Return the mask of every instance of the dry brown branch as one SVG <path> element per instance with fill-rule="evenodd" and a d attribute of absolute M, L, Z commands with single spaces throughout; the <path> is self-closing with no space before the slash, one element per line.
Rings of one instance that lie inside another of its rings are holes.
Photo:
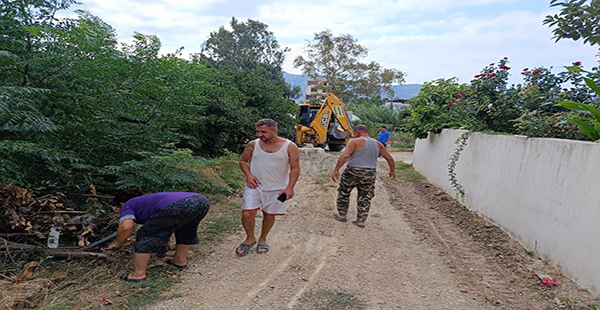
<path fill-rule="evenodd" d="M 39 211 L 36 213 L 47 214 L 63 213 L 68 214 L 84 214 L 88 213 L 85 211 L 81 211 L 63 210 L 56 210 L 54 211 Z"/>
<path fill-rule="evenodd" d="M 78 251 L 71 251 L 50 249 L 42 248 L 35 246 L 26 244 L 11 242 L 5 239 L 0 237 L 0 244 L 7 249 L 30 250 L 40 250 L 49 255 L 52 255 L 58 257 L 76 258 L 79 257 L 92 257 L 105 258 L 109 256 L 107 254 L 90 252 Z"/>
<path fill-rule="evenodd" d="M 37 246 L 19 243 L 12 242 L 0 237 L 0 244 L 4 247 L 12 249 L 22 249 L 26 250 L 38 248 Z"/>
<path fill-rule="evenodd" d="M 111 196 L 105 196 L 90 194 L 74 193 L 70 193 L 67 195 L 72 196 L 90 197 L 97 198 L 108 199 L 112 199 L 115 197 Z"/>

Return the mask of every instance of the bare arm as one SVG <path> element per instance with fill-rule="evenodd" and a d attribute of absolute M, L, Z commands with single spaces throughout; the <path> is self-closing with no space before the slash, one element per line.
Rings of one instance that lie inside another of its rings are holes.
<path fill-rule="evenodd" d="M 381 155 L 387 162 L 389 166 L 389 175 L 392 181 L 396 178 L 395 167 L 395 162 L 393 158 L 386 149 L 384 145 L 380 142 L 378 140 L 378 148 Z"/>
<path fill-rule="evenodd" d="M 132 219 L 127 219 L 122 222 L 119 226 L 117 232 L 116 240 L 110 245 L 109 245 L 108 249 L 115 251 L 116 250 L 120 250 L 123 246 L 132 232 L 134 227 L 134 220 Z"/>
<path fill-rule="evenodd" d="M 291 199 L 294 195 L 294 188 L 296 184 L 300 174 L 300 156 L 298 148 L 295 143 L 290 143 L 287 150 L 289 158 L 290 171 L 289 180 L 287 187 L 278 194 L 286 193 L 286 199 Z"/>
<path fill-rule="evenodd" d="M 242 171 L 246 177 L 246 185 L 250 188 L 257 188 L 260 183 L 256 177 L 252 175 L 250 167 L 249 162 L 252 157 L 253 151 L 255 147 L 255 141 L 251 141 L 246 147 L 243 152 L 241 156 L 239 161 L 239 165 Z"/>
<path fill-rule="evenodd" d="M 357 144 L 357 140 L 350 140 L 343 153 L 338 159 L 332 175 L 332 180 L 336 182 L 339 175 L 339 169 L 346 163 L 350 156 L 356 149 Z"/>

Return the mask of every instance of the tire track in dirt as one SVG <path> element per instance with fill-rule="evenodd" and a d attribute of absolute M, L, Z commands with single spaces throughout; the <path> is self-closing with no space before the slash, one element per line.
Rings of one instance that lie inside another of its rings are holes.
<path fill-rule="evenodd" d="M 462 278 L 455 277 L 445 262 L 447 258 L 436 251 L 417 234 L 413 234 L 403 215 L 390 201 L 393 194 L 387 188 L 387 167 L 380 169 L 373 205 L 366 229 L 358 228 L 348 222 L 344 223 L 333 220 L 337 185 L 329 179 L 339 153 L 322 153 L 317 151 L 303 150 L 301 157 L 302 173 L 296 189 L 296 194 L 290 202 L 287 215 L 278 218 L 268 241 L 271 248 L 269 254 L 259 255 L 254 251 L 244 257 L 237 257 L 233 250 L 245 237 L 241 231 L 213 248 L 213 252 L 190 262 L 190 269 L 182 275 L 182 283 L 174 288 L 184 296 L 149 307 L 152 309 L 313 309 L 315 301 L 311 297 L 324 293 L 343 294 L 355 297 L 367 309 L 491 309 L 496 307 L 459 292 Z M 349 216 L 352 221 L 356 215 L 356 195 L 354 191 Z"/>
<path fill-rule="evenodd" d="M 414 180 L 385 183 L 386 187 L 395 197 L 392 201 L 404 215 L 412 229 L 422 242 L 431 246 L 442 257 L 446 257 L 445 263 L 461 284 L 476 299 L 499 308 L 512 309 L 546 309 L 558 306 L 554 296 L 575 297 L 588 302 L 598 302 L 597 298 L 563 276 L 560 271 L 541 260 L 530 255 L 519 243 L 512 239 L 498 227 L 461 206 L 444 192 L 424 181 Z M 562 282 L 561 286 L 547 289 L 531 274 L 536 272 L 548 274 Z"/>

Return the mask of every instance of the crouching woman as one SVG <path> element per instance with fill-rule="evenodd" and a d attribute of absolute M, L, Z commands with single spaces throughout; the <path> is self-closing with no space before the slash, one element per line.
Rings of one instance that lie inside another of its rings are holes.
<path fill-rule="evenodd" d="M 134 250 L 134 271 L 123 274 L 119 279 L 130 282 L 140 282 L 146 280 L 146 272 L 149 260 L 152 254 L 162 254 L 166 252 L 170 237 L 174 232 L 176 240 L 176 250 L 172 259 L 167 259 L 167 263 L 180 269 L 187 269 L 187 254 L 191 245 L 199 243 L 197 229 L 201 221 L 206 215 L 211 204 L 206 197 L 197 193 L 181 192 L 163 192 L 144 195 L 140 189 L 127 189 L 117 194 L 114 198 L 114 204 L 121 207 L 120 216 L 120 224 L 118 228 L 116 240 L 109 246 L 109 250 L 120 250 L 126 242 L 134 227 L 134 222 L 143 225 L 137 232 Z"/>

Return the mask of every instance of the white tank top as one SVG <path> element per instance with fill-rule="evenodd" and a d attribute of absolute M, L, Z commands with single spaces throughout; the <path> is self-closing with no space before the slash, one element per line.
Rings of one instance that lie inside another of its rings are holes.
<path fill-rule="evenodd" d="M 258 189 L 265 191 L 281 190 L 288 186 L 289 180 L 290 167 L 289 164 L 289 157 L 287 151 L 288 146 L 291 141 L 287 140 L 283 147 L 275 153 L 268 153 L 262 150 L 260 146 L 259 139 L 255 139 L 255 145 L 250 164 L 251 172 L 260 182 Z"/>

